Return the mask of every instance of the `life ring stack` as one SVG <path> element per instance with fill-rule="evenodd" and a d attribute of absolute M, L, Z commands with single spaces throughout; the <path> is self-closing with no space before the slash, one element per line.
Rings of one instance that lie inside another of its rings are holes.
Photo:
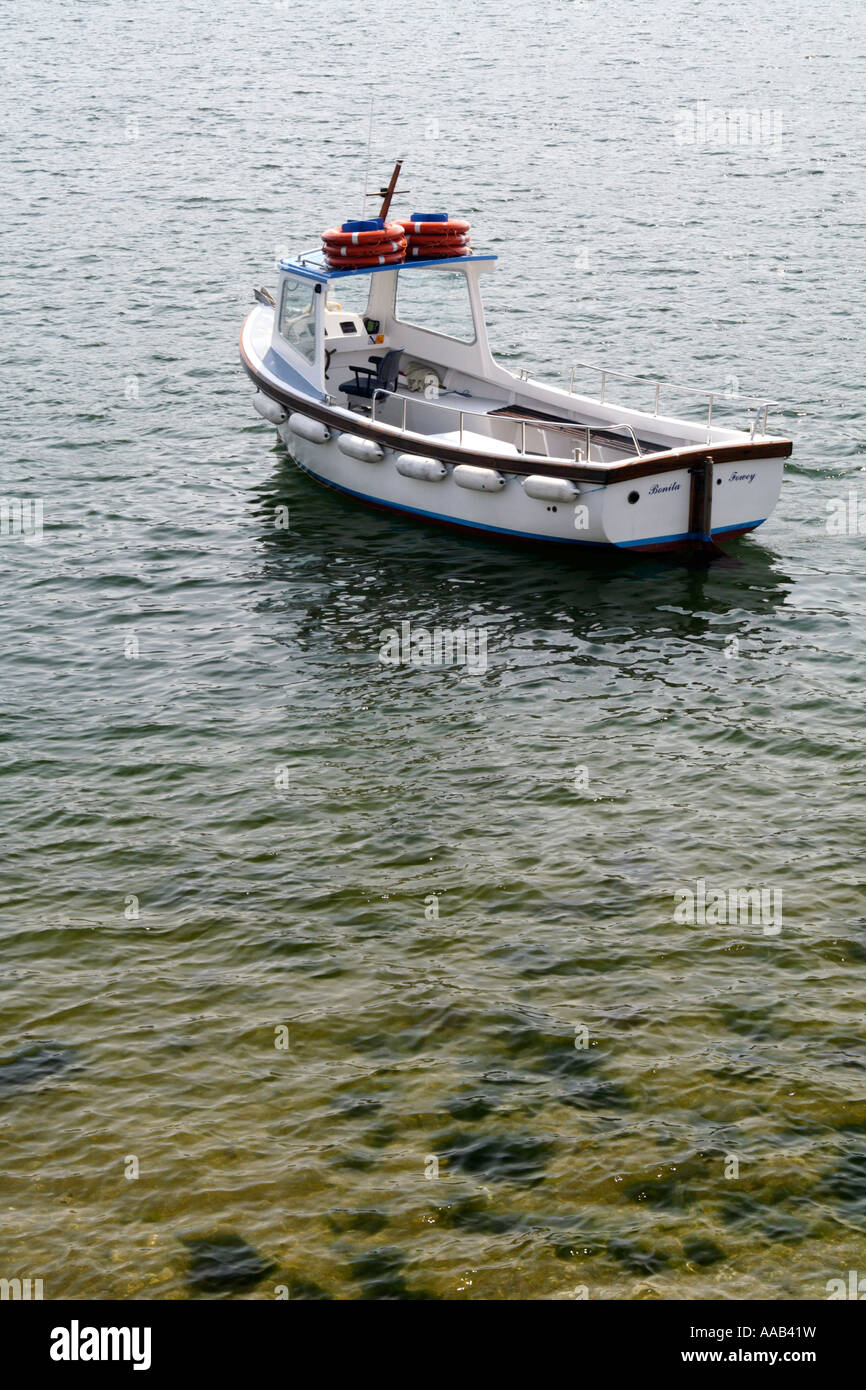
<path fill-rule="evenodd" d="M 387 223 L 381 218 L 350 220 L 337 227 L 326 230 L 322 236 L 324 254 L 328 268 L 346 270 L 401 263 L 406 258 L 407 240 L 401 224 L 396 222 Z"/>
<path fill-rule="evenodd" d="M 411 219 L 397 224 L 406 235 L 407 245 L 406 259 L 443 259 L 471 255 L 470 224 L 465 220 L 449 218 L 447 213 L 414 213 Z"/>

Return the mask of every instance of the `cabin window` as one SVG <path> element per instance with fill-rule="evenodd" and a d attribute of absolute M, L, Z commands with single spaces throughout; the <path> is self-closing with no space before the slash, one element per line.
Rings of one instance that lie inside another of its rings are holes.
<path fill-rule="evenodd" d="M 286 277 L 283 283 L 280 305 L 279 332 L 283 339 L 310 362 L 314 362 L 316 349 L 315 328 L 315 290 L 313 286 L 293 277 Z"/>
<path fill-rule="evenodd" d="M 329 301 L 338 303 L 343 311 L 364 316 L 367 312 L 372 276 L 368 274 L 351 276 L 331 282 L 329 286 L 328 297 Z"/>
<path fill-rule="evenodd" d="M 415 267 L 398 272 L 395 317 L 401 322 L 469 343 L 475 340 L 475 331 L 467 278 L 463 271 L 452 272 L 433 268 Z"/>

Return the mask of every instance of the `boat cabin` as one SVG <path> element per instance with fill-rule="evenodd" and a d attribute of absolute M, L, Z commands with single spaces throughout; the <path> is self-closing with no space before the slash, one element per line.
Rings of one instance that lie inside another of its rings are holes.
<path fill-rule="evenodd" d="M 314 389 L 344 405 L 357 406 L 371 395 L 365 384 L 365 375 L 376 377 L 378 363 L 390 354 L 401 353 L 388 364 L 394 390 L 415 387 L 419 366 L 428 368 L 445 388 L 444 376 L 459 374 L 484 378 L 492 366 L 478 281 L 481 274 L 494 268 L 496 256 L 486 255 L 439 261 L 419 261 L 361 269 L 329 270 L 301 261 L 281 261 L 272 346 Z"/>

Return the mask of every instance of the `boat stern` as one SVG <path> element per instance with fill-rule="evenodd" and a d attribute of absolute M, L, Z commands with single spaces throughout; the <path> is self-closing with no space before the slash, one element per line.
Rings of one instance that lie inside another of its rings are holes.
<path fill-rule="evenodd" d="M 663 461 L 643 460 L 643 472 L 609 484 L 605 489 L 601 522 L 608 542 L 626 550 L 645 551 L 697 548 L 741 535 L 761 525 L 773 512 L 781 492 L 785 458 L 791 454 L 791 440 L 771 439 L 747 445 L 698 451 L 682 451 L 678 467 Z"/>

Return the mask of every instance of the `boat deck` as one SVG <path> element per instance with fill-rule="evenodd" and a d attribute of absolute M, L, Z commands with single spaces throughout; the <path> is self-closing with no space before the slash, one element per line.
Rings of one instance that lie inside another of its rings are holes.
<path fill-rule="evenodd" d="M 461 444 L 479 453 L 526 455 L 542 458 L 586 460 L 590 449 L 593 461 L 611 461 L 660 452 L 660 445 L 618 430 L 519 405 L 504 403 L 501 397 L 487 397 L 451 389 L 440 390 L 432 400 L 400 383 L 393 392 L 379 393 L 375 406 L 369 399 L 347 397 L 346 403 L 355 414 L 430 437 L 431 443 Z"/>

